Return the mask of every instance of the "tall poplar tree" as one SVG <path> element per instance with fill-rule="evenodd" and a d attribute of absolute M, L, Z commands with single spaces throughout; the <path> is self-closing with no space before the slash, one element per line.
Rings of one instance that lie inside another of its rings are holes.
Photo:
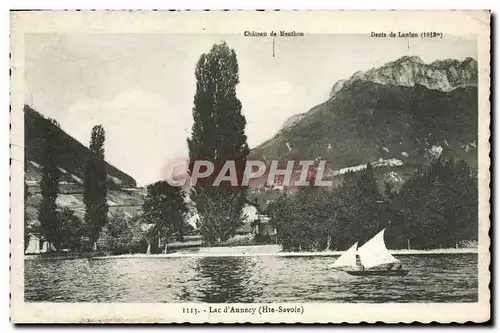
<path fill-rule="evenodd" d="M 238 184 L 240 184 L 249 150 L 245 133 L 246 120 L 241 111 L 242 105 L 236 95 L 236 87 L 239 82 L 238 64 L 235 52 L 224 42 L 213 46 L 208 54 L 202 54 L 197 64 L 195 72 L 197 83 L 194 99 L 192 136 L 188 141 L 190 157 L 190 169 L 192 171 L 194 160 L 208 160 L 215 164 L 215 171 L 213 176 L 198 181 L 191 194 L 191 198 L 195 202 L 200 218 L 201 231 L 204 236 L 205 242 L 209 244 L 220 243 L 234 235 L 235 231 L 242 222 L 241 213 L 245 200 L 247 189 L 243 187 L 232 187 L 223 182 L 219 187 L 212 186 L 215 177 L 226 161 L 234 161 L 238 175 Z"/>
<path fill-rule="evenodd" d="M 89 229 L 89 235 L 90 241 L 94 244 L 98 239 L 102 228 L 107 222 L 107 215 L 108 211 L 107 200 L 106 167 L 104 156 L 105 131 L 102 125 L 95 125 L 92 130 L 90 145 L 91 157 L 87 160 L 85 168 L 84 191 L 84 202 L 86 206 L 85 221 Z"/>
<path fill-rule="evenodd" d="M 38 217 L 41 224 L 41 229 L 43 234 L 46 238 L 56 249 L 60 248 L 61 242 L 61 231 L 60 222 L 58 218 L 56 200 L 58 195 L 60 174 L 58 167 L 59 149 L 59 144 L 57 134 L 50 124 L 59 127 L 58 123 L 50 118 L 47 124 L 40 129 L 43 133 L 43 146 L 44 152 L 42 162 L 42 178 L 40 184 L 40 188 L 42 197 L 42 201 L 38 210 Z"/>

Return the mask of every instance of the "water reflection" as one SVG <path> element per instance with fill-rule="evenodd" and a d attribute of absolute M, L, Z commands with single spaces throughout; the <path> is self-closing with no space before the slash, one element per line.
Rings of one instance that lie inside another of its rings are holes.
<path fill-rule="evenodd" d="M 55 260 L 43 259 L 41 260 L 30 260 L 28 265 L 25 265 L 25 277 L 26 281 L 25 296 L 31 300 L 40 301 L 64 301 L 68 299 L 77 299 L 83 302 L 106 301 L 116 296 L 115 289 L 118 287 L 109 271 L 112 266 L 100 264 L 87 259 L 73 260 Z"/>
<path fill-rule="evenodd" d="M 477 302 L 478 273 L 477 268 L 477 255 L 448 255 L 398 256 L 404 266 L 410 268 L 410 274 L 403 278 L 399 277 L 389 278 L 384 277 L 358 278 L 330 269 L 333 258 L 329 257 L 202 257 L 150 259 L 144 258 L 91 260 L 86 259 L 70 260 L 47 260 L 33 259 L 25 260 L 25 301 L 30 302 L 130 302 L 142 303 L 201 302 L 217 303 L 240 302 L 372 302 Z"/>
<path fill-rule="evenodd" d="M 195 269 L 203 280 L 207 279 L 206 284 L 202 290 L 202 295 L 200 301 L 211 303 L 238 302 L 244 303 L 253 301 L 260 296 L 260 288 L 255 288 L 252 277 L 252 271 L 256 262 L 247 257 L 206 257 L 199 259 Z"/>

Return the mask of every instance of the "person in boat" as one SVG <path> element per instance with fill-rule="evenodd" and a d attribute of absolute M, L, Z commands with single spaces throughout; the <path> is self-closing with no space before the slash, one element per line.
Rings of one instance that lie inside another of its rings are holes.
<path fill-rule="evenodd" d="M 359 266 L 361 271 L 364 271 L 365 269 L 364 265 L 361 262 L 361 260 L 359 254 L 356 254 L 356 265 Z"/>

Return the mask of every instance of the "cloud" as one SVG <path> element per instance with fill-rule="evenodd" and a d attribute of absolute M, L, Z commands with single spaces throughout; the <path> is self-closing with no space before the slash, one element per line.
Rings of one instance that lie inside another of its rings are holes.
<path fill-rule="evenodd" d="M 92 127 L 98 124 L 102 124 L 106 132 L 105 152 L 107 161 L 135 178 L 139 184 L 146 184 L 162 179 L 162 167 L 166 160 L 179 156 L 186 156 L 187 152 L 186 141 L 191 125 L 191 115 L 190 110 L 174 110 L 161 95 L 140 90 L 127 90 L 108 101 L 81 99 L 69 107 L 68 111 L 58 119 L 63 129 L 67 128 L 69 133 L 88 147 Z"/>

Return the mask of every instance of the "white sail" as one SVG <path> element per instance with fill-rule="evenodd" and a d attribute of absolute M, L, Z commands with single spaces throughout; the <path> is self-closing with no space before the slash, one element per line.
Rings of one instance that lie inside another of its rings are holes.
<path fill-rule="evenodd" d="M 358 249 L 358 253 L 362 264 L 366 269 L 385 264 L 396 263 L 400 262 L 396 258 L 391 255 L 385 245 L 384 238 L 385 229 L 380 232 Z"/>
<path fill-rule="evenodd" d="M 333 267 L 354 266 L 356 266 L 356 254 L 357 246 L 357 242 L 352 246 L 345 252 L 334 262 Z"/>

